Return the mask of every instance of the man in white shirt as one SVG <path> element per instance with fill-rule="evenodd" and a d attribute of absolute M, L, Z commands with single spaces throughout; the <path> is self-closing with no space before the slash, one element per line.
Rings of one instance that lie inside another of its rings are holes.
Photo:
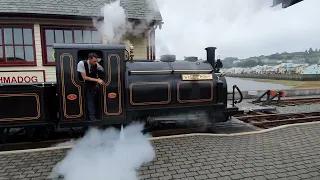
<path fill-rule="evenodd" d="M 90 53 L 88 56 L 88 60 L 80 61 L 77 66 L 77 70 L 81 75 L 82 78 L 79 78 L 84 80 L 86 85 L 87 104 L 88 105 L 89 117 L 90 121 L 94 121 L 96 120 L 95 115 L 95 102 L 94 100 L 96 92 L 96 86 L 98 82 L 101 85 L 105 85 L 105 82 L 97 77 L 98 75 L 98 71 L 103 72 L 104 72 L 104 68 L 98 63 L 98 55 L 94 53 Z"/>

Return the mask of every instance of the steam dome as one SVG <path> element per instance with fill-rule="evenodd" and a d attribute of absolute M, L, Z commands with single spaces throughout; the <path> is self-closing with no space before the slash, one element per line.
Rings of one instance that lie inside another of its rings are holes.
<path fill-rule="evenodd" d="M 185 61 L 194 62 L 198 61 L 198 57 L 192 56 L 188 56 L 190 57 L 185 57 Z"/>
<path fill-rule="evenodd" d="M 162 55 L 160 58 L 161 61 L 164 62 L 174 62 L 176 59 L 176 55 Z"/>

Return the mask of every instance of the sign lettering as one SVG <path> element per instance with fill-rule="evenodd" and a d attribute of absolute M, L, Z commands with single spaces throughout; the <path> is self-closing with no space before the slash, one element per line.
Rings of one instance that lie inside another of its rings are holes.
<path fill-rule="evenodd" d="M 9 71 L 1 71 L 0 74 L 0 83 L 31 83 L 44 82 L 44 76 L 42 71 L 21 71 L 17 72 Z"/>
<path fill-rule="evenodd" d="M 193 80 L 209 80 L 213 79 L 212 74 L 184 74 L 186 75 L 182 75 L 182 80 L 190 80 L 188 81 Z"/>

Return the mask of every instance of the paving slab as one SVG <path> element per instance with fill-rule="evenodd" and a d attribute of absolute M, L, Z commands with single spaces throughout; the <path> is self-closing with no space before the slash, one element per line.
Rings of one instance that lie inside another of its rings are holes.
<path fill-rule="evenodd" d="M 200 180 L 204 179 L 217 180 L 221 180 L 248 179 L 253 180 L 276 179 L 286 179 L 290 180 L 297 179 L 320 180 L 320 123 L 307 123 L 309 124 L 288 126 L 271 130 L 267 130 L 261 133 L 253 132 L 238 134 L 193 135 L 172 137 L 168 138 L 156 138 L 151 140 L 156 152 L 156 158 L 151 162 L 142 166 L 139 170 L 140 179 L 144 180 L 160 180 L 179 179 Z M 63 158 L 69 149 L 52 149 L 54 150 L 36 151 L 23 151 L 8 153 L 0 152 L 0 179 L 22 179 L 26 180 L 37 179 L 46 179 L 55 164 Z"/>

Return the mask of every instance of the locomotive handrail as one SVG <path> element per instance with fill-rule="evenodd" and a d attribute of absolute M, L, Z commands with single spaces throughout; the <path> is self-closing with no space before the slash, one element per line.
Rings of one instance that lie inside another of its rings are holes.
<path fill-rule="evenodd" d="M 57 83 L 53 82 L 39 82 L 35 83 L 0 83 L 0 86 L 19 86 L 23 85 L 28 86 L 36 86 L 38 87 L 46 85 L 54 85 Z"/>
<path fill-rule="evenodd" d="M 203 73 L 204 72 L 211 73 L 214 71 L 212 70 L 172 70 L 175 72 L 183 73 L 181 72 L 190 73 L 196 73 L 200 72 Z"/>
<path fill-rule="evenodd" d="M 193 72 L 213 72 L 212 68 L 211 70 L 175 70 L 173 71 L 180 72 L 188 71 Z"/>
<path fill-rule="evenodd" d="M 130 76 L 132 74 L 138 74 L 136 75 L 143 74 L 160 74 L 158 73 L 163 74 L 171 74 L 173 73 L 172 70 L 154 70 L 150 71 L 128 71 Z"/>
<path fill-rule="evenodd" d="M 45 85 L 49 85 L 53 86 L 56 84 L 54 83 L 43 83 L 39 84 L 38 85 L 36 84 L 32 84 L 32 86 L 37 87 L 45 87 Z"/>
<path fill-rule="evenodd" d="M 215 75 L 220 75 L 220 77 L 225 76 L 225 73 L 215 73 Z"/>
<path fill-rule="evenodd" d="M 233 100 L 232 104 L 234 107 L 234 105 L 239 103 L 242 102 L 243 98 L 242 92 L 241 91 L 238 87 L 237 85 L 233 85 L 233 95 L 232 102 Z M 238 101 L 235 100 L 235 90 L 236 88 L 240 96 L 240 100 Z"/>
<path fill-rule="evenodd" d="M 130 75 L 131 74 L 157 74 L 161 73 L 166 74 L 183 73 L 189 73 L 193 74 L 198 73 L 211 73 L 214 71 L 212 70 L 137 70 L 139 71 L 134 70 L 132 71 L 128 71 Z"/>

